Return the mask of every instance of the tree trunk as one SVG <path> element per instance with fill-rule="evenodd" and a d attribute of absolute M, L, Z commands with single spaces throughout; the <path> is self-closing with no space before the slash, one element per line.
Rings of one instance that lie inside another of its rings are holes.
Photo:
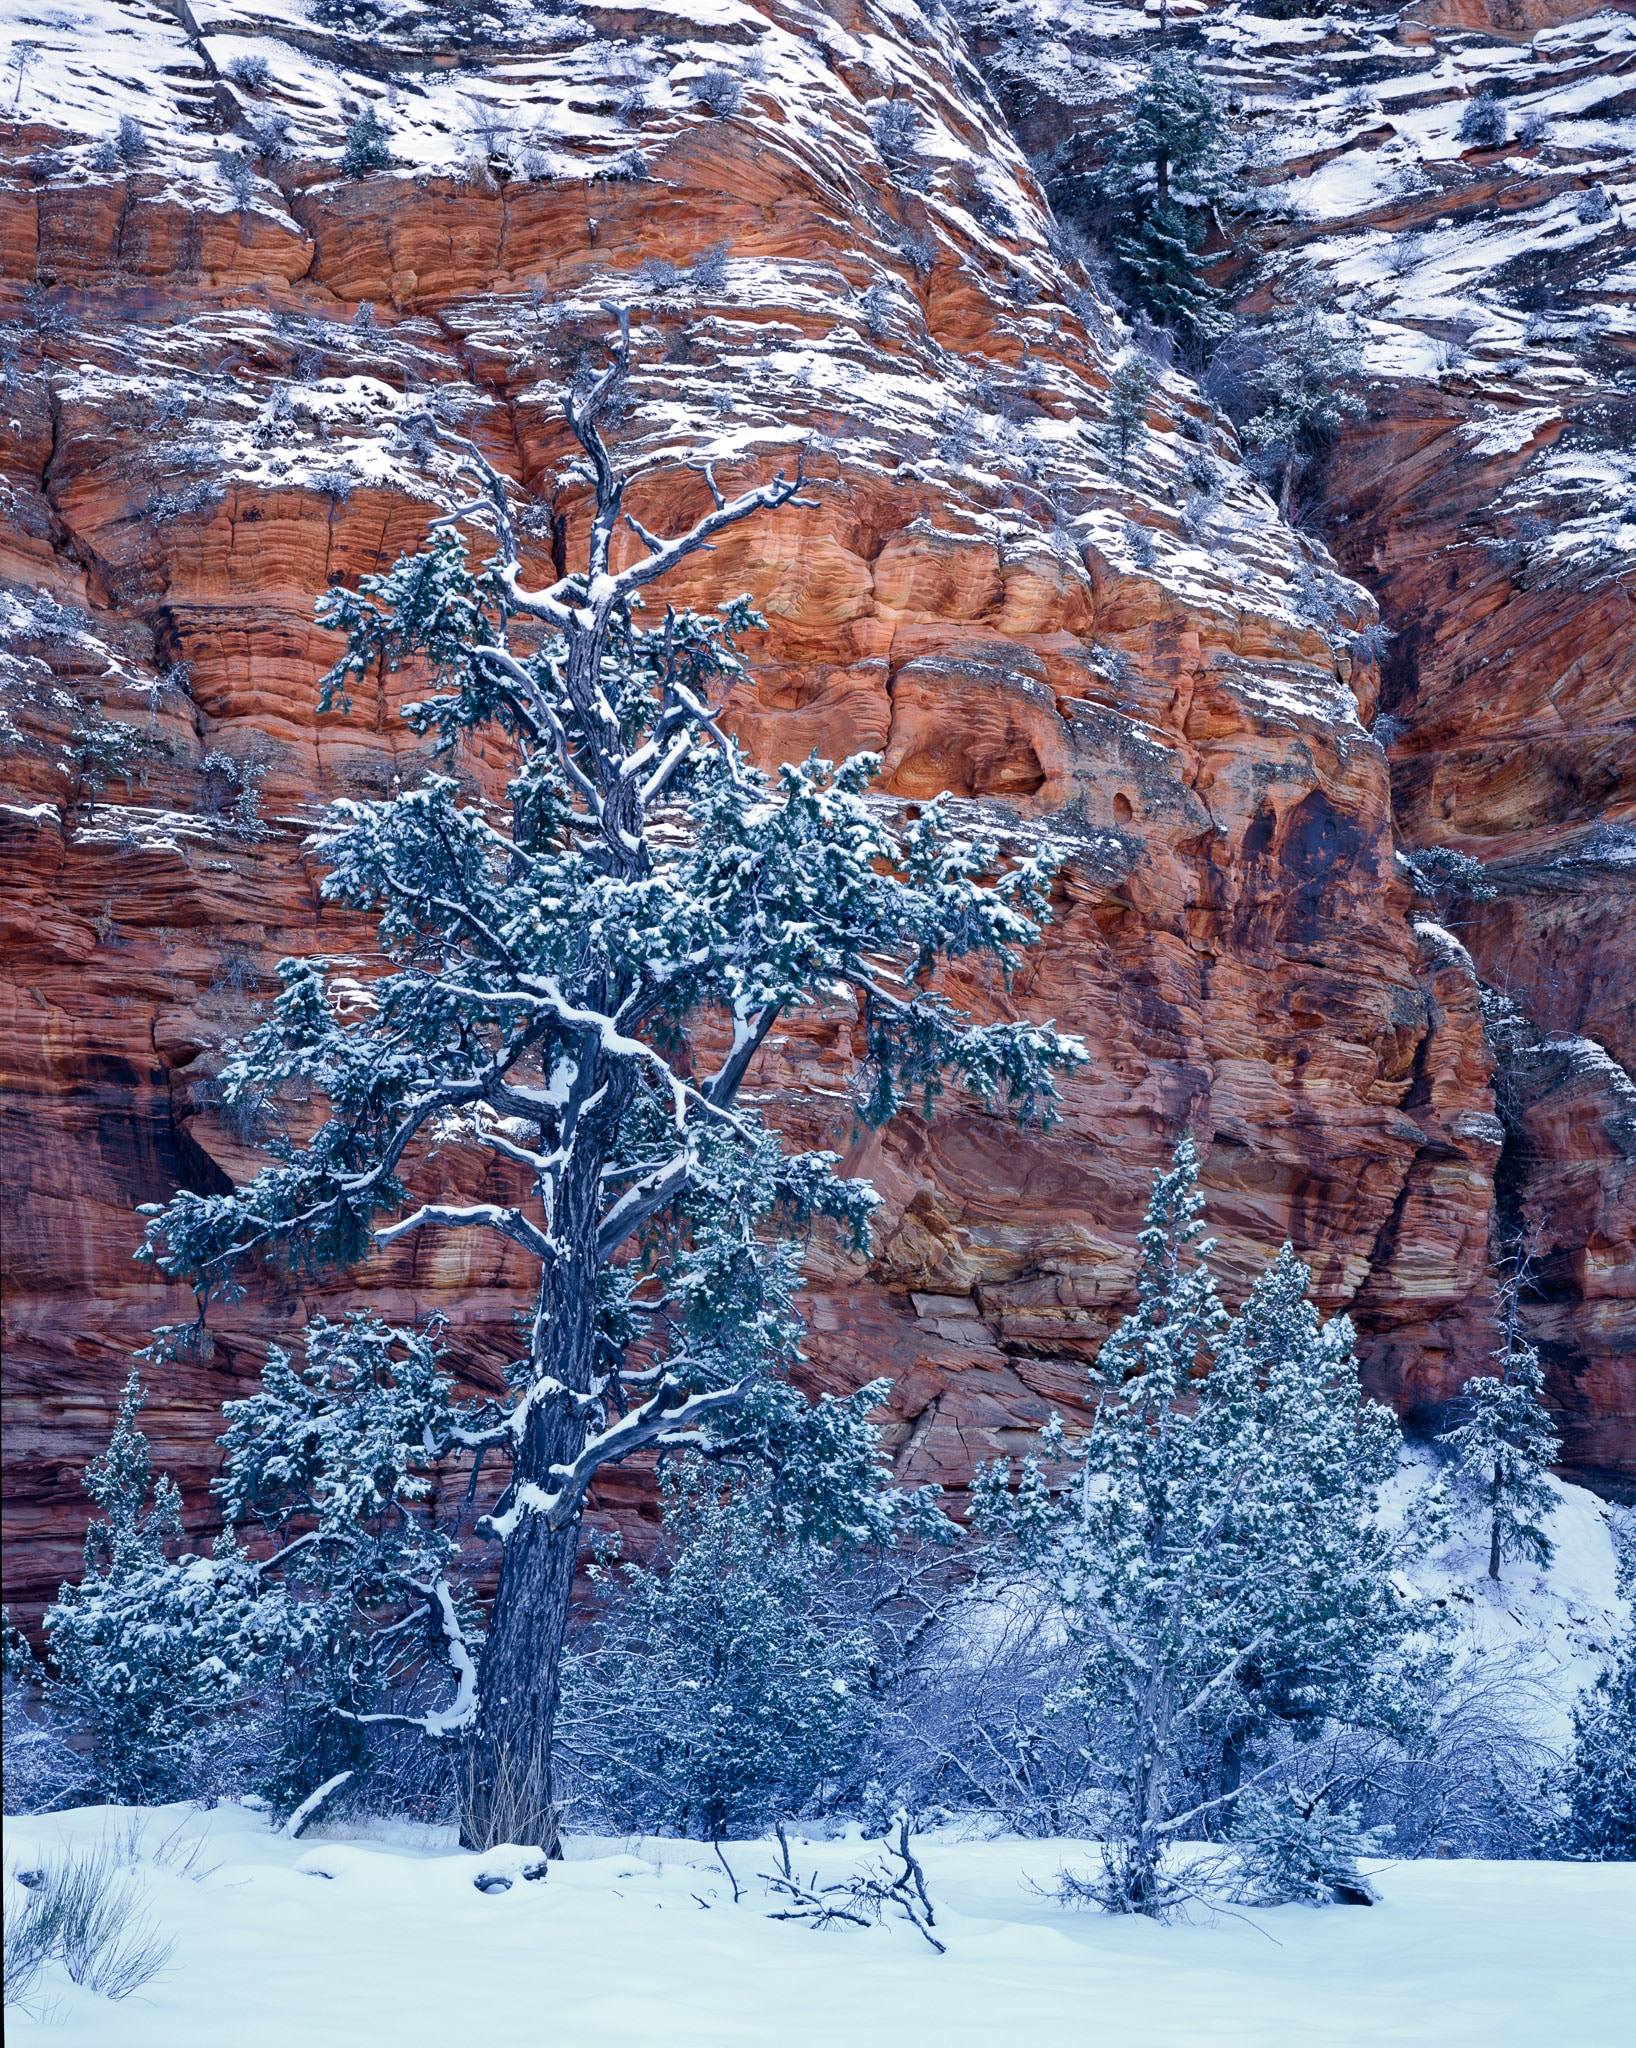
<path fill-rule="evenodd" d="M 553 1785 L 552 1748 L 562 1646 L 568 1621 L 578 1549 L 578 1518 L 562 1530 L 550 1530 L 538 1515 L 522 1522 L 506 1545 L 481 1668 L 480 1706 L 476 1728 L 465 1749 L 460 1793 L 462 1847 L 483 1850 L 505 1841 L 540 1847 L 553 1856 L 560 1853 Z"/>
<path fill-rule="evenodd" d="M 1491 1519 L 1491 1537 L 1488 1576 L 1495 1581 L 1499 1581 L 1501 1574 L 1501 1526 L 1499 1508 L 1499 1498 L 1503 1482 L 1502 1467 L 1497 1463 L 1495 1468 L 1493 1484 L 1494 1496 L 1494 1507 Z"/>
<path fill-rule="evenodd" d="M 551 1760 L 562 1648 L 570 1611 L 580 1532 L 580 1516 L 554 1530 L 540 1513 L 526 1513 L 503 1544 L 499 1580 L 480 1663 L 477 1718 L 463 1758 L 461 1839 L 467 1848 L 484 1849 L 506 1840 L 559 1853 Z M 607 1139 L 623 1114 L 630 1089 L 600 1071 L 590 1078 L 605 1081 L 601 1113 L 582 1124 L 560 1188 L 555 1236 L 568 1251 L 543 1277 L 531 1357 L 532 1375 L 583 1395 L 591 1392 L 596 1363 L 597 1235 L 601 1168 L 607 1153 Z M 592 1420 L 559 1394 L 534 1401 L 514 1466 L 514 1482 L 552 1492 L 551 1469 L 580 1455 Z"/>
<path fill-rule="evenodd" d="M 1138 1755 L 1132 1782 L 1131 1828 L 1123 1859 L 1124 1910 L 1157 1917 L 1161 1911 L 1160 1865 L 1165 1841 L 1159 1831 L 1164 1818 L 1163 1807 L 1168 1775 L 1167 1760 L 1172 1709 L 1169 1687 L 1162 1678 L 1150 1681 L 1148 1695 L 1136 1732 Z"/>

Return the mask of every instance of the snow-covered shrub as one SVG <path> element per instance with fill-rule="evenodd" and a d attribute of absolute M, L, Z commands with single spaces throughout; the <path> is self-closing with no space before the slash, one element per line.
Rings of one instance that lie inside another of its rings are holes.
<path fill-rule="evenodd" d="M 1552 125 L 1549 116 L 1536 108 L 1528 113 L 1520 126 L 1517 139 L 1522 146 L 1535 148 L 1547 145 L 1552 139 Z"/>
<path fill-rule="evenodd" d="M 256 155 L 266 164 L 282 164 L 290 153 L 291 117 L 277 113 L 269 113 L 248 124 L 252 141 L 256 147 Z"/>
<path fill-rule="evenodd" d="M 724 238 L 702 252 L 688 268 L 687 277 L 689 285 L 696 291 L 711 293 L 720 292 L 727 283 L 730 243 Z"/>
<path fill-rule="evenodd" d="M 1396 633 L 1378 620 L 1350 634 L 1349 645 L 1354 661 L 1378 665 L 1383 660 Z M 1407 728 L 1400 725 L 1399 732 Z"/>
<path fill-rule="evenodd" d="M 883 339 L 888 332 L 893 299 L 891 292 L 884 284 L 878 282 L 869 286 L 859 301 L 866 329 L 873 339 Z"/>
<path fill-rule="evenodd" d="M 690 1834 L 708 1839 L 755 1834 L 802 1809 L 845 1760 L 868 1704 L 862 1682 L 870 1644 L 861 1628 L 825 1629 L 817 1594 L 830 1554 L 822 1547 L 779 1539 L 769 1516 L 766 1486 L 751 1479 L 729 1487 L 695 1459 L 661 1473 L 666 1549 L 650 1563 L 597 1566 L 603 1595 L 595 1623 L 582 1646 L 565 1660 L 561 1740 L 574 1761 L 573 1783 L 615 1831 Z"/>
<path fill-rule="evenodd" d="M 31 636 L 56 645 L 66 645 L 87 629 L 89 621 L 85 612 L 77 607 L 62 604 L 42 587 L 37 590 L 30 601 L 25 628 Z"/>
<path fill-rule="evenodd" d="M 1248 447 L 1257 452 L 1270 479 L 1276 478 L 1280 509 L 1287 520 L 1293 518 L 1295 485 L 1348 419 L 1360 417 L 1366 408 L 1358 389 L 1364 373 L 1361 340 L 1352 323 L 1336 326 L 1328 313 L 1325 292 L 1310 270 L 1298 275 L 1285 307 L 1265 323 L 1242 325 L 1222 341 L 1204 382 L 1206 394 L 1232 417 Z"/>
<path fill-rule="evenodd" d="M 1138 567 L 1150 571 L 1156 567 L 1158 562 L 1158 550 L 1150 530 L 1140 522 L 1128 519 L 1124 522 L 1123 533 L 1126 546 Z"/>
<path fill-rule="evenodd" d="M 893 1552 L 865 1560 L 828 1587 L 828 1598 L 869 1627 L 873 1646 L 869 1683 L 874 1710 L 841 1804 L 879 1830 L 899 1804 L 923 1814 L 938 1807 L 985 1813 L 1018 1835 L 1040 1837 L 1097 1834 L 1107 1810 L 1094 1722 L 1072 1698 L 1077 1654 L 1058 1624 L 1045 1588 L 998 1567 L 1002 1560 L 969 1542 L 956 1555 Z"/>
<path fill-rule="evenodd" d="M 326 499 L 333 511 L 347 503 L 357 486 L 357 478 L 349 471 L 338 467 L 310 472 L 306 480 L 309 489 Z"/>
<path fill-rule="evenodd" d="M 147 1909 L 144 1888 L 128 1867 L 117 1842 L 108 1840 L 93 1848 L 61 1852 L 31 1867 L 8 1871 L 5 1902 L 5 2002 L 26 2009 L 47 1966 L 58 1962 L 72 1983 L 112 2000 L 124 1999 L 152 1980 L 169 1962 L 175 1943 L 160 1936 Z"/>
<path fill-rule="evenodd" d="M 923 230 L 916 230 L 903 235 L 897 243 L 898 252 L 910 266 L 917 277 L 928 277 L 935 268 L 940 246 L 931 234 Z"/>
<path fill-rule="evenodd" d="M 1502 101 L 1491 94 L 1486 93 L 1466 103 L 1457 127 L 1457 138 L 1469 147 L 1486 149 L 1501 148 L 1507 140 L 1509 129 L 1508 115 Z"/>
<path fill-rule="evenodd" d="M 216 163 L 218 175 L 232 193 L 239 210 L 249 209 L 254 197 L 256 179 L 253 165 L 247 157 L 230 151 L 222 151 L 217 154 Z"/>
<path fill-rule="evenodd" d="M 135 164 L 145 159 L 151 152 L 151 146 L 141 122 L 129 114 L 121 116 L 114 142 L 120 157 L 126 164 Z"/>
<path fill-rule="evenodd" d="M 390 129 L 379 118 L 371 104 L 364 108 L 346 130 L 341 164 L 346 176 L 360 180 L 371 171 L 390 168 L 392 161 L 390 149 Z"/>
<path fill-rule="evenodd" d="M 982 416 L 970 407 L 950 406 L 943 415 L 943 431 L 938 444 L 938 453 L 941 460 L 954 467 L 962 467 L 967 463 L 982 437 Z"/>
<path fill-rule="evenodd" d="M 1339 1724 L 1275 1731 L 1268 1758 L 1274 1781 L 1297 1787 L 1305 1798 L 1322 1797 L 1331 1808 L 1357 1806 L 1363 1826 L 1390 1835 L 1393 1853 L 1408 1858 L 1451 1855 L 1508 1859 L 1538 1855 L 1550 1821 L 1548 1787 L 1558 1760 L 1534 1730 L 1537 1718 L 1551 1710 L 1552 1697 L 1528 1655 L 1489 1653 L 1457 1664 L 1434 1645 L 1420 1680 L 1419 1714 L 1407 1729 L 1368 1728 Z"/>
<path fill-rule="evenodd" d="M 695 99 L 706 107 L 711 114 L 717 117 L 726 117 L 739 112 L 743 101 L 743 87 L 737 76 L 731 71 L 721 67 L 710 67 L 705 70 L 694 83 L 693 91 Z"/>
<path fill-rule="evenodd" d="M 1597 224 L 1610 218 L 1613 210 L 1605 185 L 1597 183 L 1589 187 L 1579 201 L 1576 210 L 1576 218 L 1583 224 Z"/>
<path fill-rule="evenodd" d="M 1251 1789 L 1237 1803 L 1231 1836 L 1247 1901 L 1265 1905 L 1292 1903 L 1372 1903 L 1373 1894 L 1358 1868 L 1358 1858 L 1379 1854 L 1385 1830 L 1363 1828 L 1356 1804 L 1334 1809 L 1320 1796 L 1309 1796 L 1295 1785 Z"/>
<path fill-rule="evenodd" d="M 226 76 L 252 94 L 264 92 L 271 83 L 271 69 L 267 59 L 257 54 L 239 54 L 228 63 Z"/>
<path fill-rule="evenodd" d="M 871 135 L 878 153 L 893 178 L 899 183 L 919 189 L 925 182 L 931 167 L 919 161 L 918 153 L 923 124 L 918 108 L 907 98 L 886 101 L 871 121 Z"/>
<path fill-rule="evenodd" d="M 606 162 L 594 174 L 597 180 L 604 182 L 639 183 L 646 181 L 648 174 L 647 160 L 640 149 L 633 148 Z"/>
<path fill-rule="evenodd" d="M 642 262 L 639 272 L 640 277 L 650 292 L 661 295 L 671 293 L 683 283 L 685 274 L 681 267 L 665 258 L 649 257 Z"/>
<path fill-rule="evenodd" d="M 378 326 L 373 302 L 367 299 L 361 299 L 356 307 L 351 324 L 354 330 L 362 335 L 373 332 Z"/>
<path fill-rule="evenodd" d="M 80 1804 L 96 1795 L 93 1761 L 75 1744 L 76 1725 L 44 1705 L 38 1696 L 40 1673 L 21 1637 L 11 1628 L 9 1620 L 4 1623 L 6 1644 L 5 1675 L 0 1681 L 0 1784 L 6 1813 L 38 1813 Z"/>
<path fill-rule="evenodd" d="M 220 483 L 203 479 L 174 489 L 161 489 L 150 495 L 143 508 L 145 518 L 154 525 L 207 516 L 221 501 L 226 493 Z"/>
<path fill-rule="evenodd" d="M 1342 1317 L 1321 1324 L 1306 1295 L 1311 1275 L 1286 1245 L 1234 1317 L 1221 1304 L 1199 1235 L 1196 1151 L 1188 1138 L 1156 1185 L 1139 1243 L 1138 1308 L 1107 1338 L 1093 1371 L 1095 1426 L 1072 1439 L 1054 1419 L 1014 1487 L 1007 1463 L 980 1467 L 972 1482 L 974 1524 L 1015 1540 L 1018 1558 L 1050 1592 L 1060 1628 L 1078 1650 L 1075 1677 L 1063 1696 L 1096 1725 L 1093 1752 L 1107 1809 L 1105 1869 L 1082 1886 L 1110 1910 L 1163 1913 L 1173 1893 L 1163 1862 L 1168 1844 L 1255 1787 L 1257 1757 L 1295 1729 L 1317 1734 L 1331 1723 L 1409 1729 L 1420 1716 L 1417 1635 L 1426 1614 L 1395 1582 L 1425 1541 L 1423 1529 L 1387 1530 L 1377 1517 L 1378 1488 L 1395 1470 L 1401 1436 L 1391 1411 L 1361 1398 L 1351 1325 Z"/>
<path fill-rule="evenodd" d="M 247 844 L 259 843 L 270 835 L 261 812 L 261 785 L 267 771 L 264 763 L 253 758 L 236 756 L 221 749 L 209 749 L 199 767 L 205 782 L 206 807 L 227 821 L 235 837 Z"/>
<path fill-rule="evenodd" d="M 1560 1787 L 1564 1809 L 1550 1835 L 1554 1854 L 1582 1861 L 1636 1861 L 1636 1639 L 1628 1636 L 1610 1666 L 1578 1702 L 1573 1716 L 1574 1738 Z"/>
<path fill-rule="evenodd" d="M 127 1380 L 109 1449 L 87 1469 L 85 1485 L 104 1518 L 92 1522 L 86 1537 L 84 1576 L 77 1584 L 65 1584 L 44 1618 L 50 1665 L 40 1676 L 45 1702 L 86 1732 L 98 1792 L 110 1800 L 141 1803 L 178 1796 L 187 1789 L 189 1755 L 197 1729 L 211 1718 L 233 1711 L 263 1668 L 257 1632 L 256 1589 L 228 1543 L 209 1559 L 189 1557 L 173 1563 L 171 1553 L 181 1540 L 180 1495 L 168 1476 L 153 1480 L 149 1443 L 136 1424 L 145 1395 L 135 1371 Z"/>
<path fill-rule="evenodd" d="M 100 706 L 93 706 L 87 716 L 70 731 L 66 757 L 76 803 L 101 797 L 114 779 L 121 780 L 128 791 L 143 757 L 155 751 L 154 736 L 121 720 L 108 719 Z"/>

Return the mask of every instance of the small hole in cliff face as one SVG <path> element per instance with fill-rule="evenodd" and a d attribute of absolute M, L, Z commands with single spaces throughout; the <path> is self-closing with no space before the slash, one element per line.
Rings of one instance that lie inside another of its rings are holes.
<path fill-rule="evenodd" d="M 1122 824 L 1129 823 L 1133 816 L 1133 808 L 1128 798 L 1122 793 L 1116 793 L 1113 800 L 1113 814 L 1117 823 Z"/>

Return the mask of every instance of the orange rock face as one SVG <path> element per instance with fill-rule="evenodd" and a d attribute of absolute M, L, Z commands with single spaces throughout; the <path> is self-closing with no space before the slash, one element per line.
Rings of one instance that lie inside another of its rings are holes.
<path fill-rule="evenodd" d="M 807 449 L 818 505 L 735 531 L 664 594 L 705 605 L 748 589 L 768 622 L 725 715 L 759 762 L 876 749 L 883 794 L 907 806 L 943 793 L 1004 837 L 1051 836 L 1064 856 L 1053 927 L 1013 989 L 961 993 L 1080 1031 L 1094 1051 L 1053 1131 L 1020 1133 L 962 1104 L 858 1141 L 844 1112 L 852 1019 L 802 1018 L 766 1047 L 755 1083 L 792 1135 L 839 1144 L 886 1197 L 872 1264 L 814 1256 L 809 1357 L 818 1384 L 892 1376 L 891 1445 L 900 1477 L 951 1483 L 1080 1395 L 1082 1365 L 1129 1302 L 1134 1240 L 1150 1177 L 1184 1129 L 1196 1134 L 1230 1292 L 1289 1236 L 1312 1263 L 1319 1300 L 1357 1316 L 1372 1382 L 1410 1413 L 1434 1413 L 1489 1348 L 1489 1242 L 1503 1138 L 1476 979 L 1456 946 L 1411 926 L 1385 753 L 1367 734 L 1381 680 L 1356 639 L 1377 609 L 1316 542 L 1286 528 L 1191 383 L 1160 377 L 1147 433 L 1121 469 L 1104 450 L 1105 387 L 1119 340 L 1090 282 L 1054 255 L 1037 184 L 968 61 L 910 11 L 767 3 L 709 44 L 681 9 L 586 15 L 489 65 L 480 112 L 454 98 L 451 49 L 325 43 L 332 69 L 258 28 L 275 81 L 252 95 L 226 77 L 252 27 L 129 17 L 172 94 L 138 163 L 108 165 L 48 79 L 13 128 L 0 214 L 7 296 L 4 560 L 9 737 L 5 798 L 6 1587 L 27 1614 L 73 1569 L 85 1515 L 79 1474 L 103 1437 L 132 1349 L 190 1305 L 134 1263 L 138 1204 L 252 1171 L 256 1131 L 223 1123 L 211 1079 L 288 953 L 359 951 L 368 936 L 320 901 L 303 837 L 324 801 L 418 775 L 425 755 L 397 716 L 413 682 L 390 676 L 321 717 L 316 683 L 337 650 L 312 622 L 315 595 L 414 548 L 459 487 L 405 422 L 427 404 L 477 438 L 523 496 L 540 579 L 575 559 L 584 507 L 559 409 L 616 304 L 631 306 L 638 351 L 619 440 L 643 523 L 672 531 L 706 503 L 701 460 L 736 482 Z M 321 1288 L 267 1271 L 214 1322 L 213 1356 L 156 1370 L 146 1424 L 202 1531 L 221 1407 L 314 1306 L 368 1303 L 399 1319 L 444 1310 L 462 1372 L 490 1385 L 508 1351 L 519 1274 L 465 1237 L 407 1245 Z M 1527 1182 L 1563 1274 L 1559 1353 L 1586 1358 L 1584 1303 L 1613 1332 L 1630 1273 L 1604 1109 L 1617 1079 L 1536 1039 L 1507 1049 L 1521 1119 L 1561 1173 Z M 1620 1378 L 1614 1338 L 1571 1386 L 1584 1418 L 1573 1469 L 1617 1476 Z M 1600 912 L 1588 870 L 1511 942 L 1542 963 Z M 397 167 L 352 180 L 336 167 L 346 122 L 385 91 Z M 212 161 L 274 107 L 292 126 L 243 192 Z M 880 154 L 879 101 L 909 98 L 922 123 L 912 162 Z M 710 64 L 739 80 L 737 109 L 710 115 L 695 96 Z M 1590 968 L 1575 1032 L 1613 1007 Z M 641 1481 L 626 1476 L 604 1504 L 633 1512 Z M 1203 462 L 1215 485 L 1201 509 L 1185 480 Z M 455 765 L 476 789 L 490 769 L 476 752 Z M 1451 696 L 1449 728 L 1483 740 Z"/>

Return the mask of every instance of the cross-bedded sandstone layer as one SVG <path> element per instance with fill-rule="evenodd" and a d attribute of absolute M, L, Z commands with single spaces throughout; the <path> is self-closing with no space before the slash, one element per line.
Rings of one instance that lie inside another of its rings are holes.
<path fill-rule="evenodd" d="M 853 1019 L 837 1009 L 769 1043 L 757 1084 L 787 1129 L 838 1144 L 887 1196 L 872 1265 L 814 1252 L 809 1355 L 817 1383 L 894 1376 L 891 1445 L 902 1477 L 951 1481 L 1081 1392 L 1081 1364 L 1129 1301 L 1133 1240 L 1150 1176 L 1184 1128 L 1199 1137 L 1222 1267 L 1235 1287 L 1288 1235 L 1312 1262 L 1321 1303 L 1357 1313 L 1375 1383 L 1411 1410 L 1434 1411 L 1487 1351 L 1489 1234 L 1503 1138 L 1476 978 L 1456 947 L 1409 922 L 1385 753 L 1368 735 L 1380 681 L 1357 639 L 1376 607 L 1244 472 L 1233 433 L 1179 374 L 1157 379 L 1148 437 L 1121 469 L 1104 448 L 1105 386 L 1121 339 L 1094 284 L 1052 234 L 1036 182 L 982 79 L 944 29 L 911 6 L 748 4 L 510 14 L 463 44 L 413 9 L 366 35 L 275 7 L 160 10 L 99 0 L 70 85 L 47 27 L 4 148 L 8 776 L 4 921 L 8 1596 L 32 1607 L 73 1567 L 85 1510 L 78 1475 L 104 1433 L 132 1349 L 189 1304 L 135 1263 L 136 1204 L 252 1171 L 262 1128 L 221 1108 L 212 1077 L 287 953 L 358 953 L 368 935 L 321 902 L 302 839 L 323 801 L 384 790 L 428 765 L 397 713 L 415 680 L 385 676 L 343 716 L 317 714 L 317 681 L 337 649 L 313 624 L 314 596 L 412 549 L 454 488 L 436 450 L 404 423 L 427 406 L 476 437 L 524 495 L 541 580 L 574 559 L 583 509 L 559 402 L 619 304 L 631 307 L 639 354 L 620 437 L 643 523 L 668 531 L 703 504 L 702 460 L 733 481 L 807 453 L 819 503 L 737 531 L 665 595 L 704 604 L 748 589 L 768 621 L 726 717 L 759 762 L 875 748 L 883 801 L 912 806 L 943 792 L 1005 837 L 1052 836 L 1065 855 L 1053 929 L 1014 987 L 962 993 L 1081 1031 L 1094 1051 L 1054 1131 L 1020 1133 L 966 1104 L 860 1139 L 848 1109 Z M 155 1371 L 147 1426 L 204 1528 L 219 1408 L 315 1305 L 370 1304 L 399 1319 L 443 1310 L 462 1372 L 491 1385 L 510 1350 L 515 1274 L 460 1237 L 408 1244 L 325 1287 L 269 1271 L 213 1320 L 214 1354 Z M 1596 1119 L 1596 1074 L 1539 1053 L 1523 1117 Z M 337 166 L 345 126 L 369 103 L 389 124 L 394 167 L 351 180 Z M 1616 1377 L 1570 1387 L 1586 1414 L 1584 1468 L 1616 1466 L 1596 1432 L 1621 1401 Z M 1598 1259 L 1605 1226 L 1564 1222 L 1566 1256 Z M 126 160 L 107 142 L 122 111 L 145 123 L 145 148 Z M 1585 1177 L 1553 1215 L 1612 1214 Z M 915 108 L 911 147 L 880 113 L 889 99 Z M 493 766 L 474 754 L 454 764 L 477 796 Z M 267 59 L 265 87 L 229 76 L 246 54 Z"/>

